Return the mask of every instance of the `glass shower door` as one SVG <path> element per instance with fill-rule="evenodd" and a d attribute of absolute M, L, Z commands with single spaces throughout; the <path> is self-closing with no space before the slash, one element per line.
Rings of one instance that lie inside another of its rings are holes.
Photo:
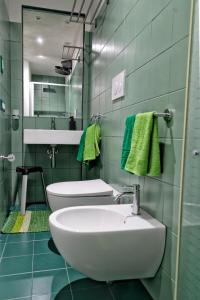
<path fill-rule="evenodd" d="M 199 0 L 195 0 L 194 21 L 194 27 L 192 45 L 191 70 L 189 88 L 189 102 L 188 119 L 186 145 L 185 166 L 184 177 L 183 198 L 182 215 L 181 235 L 180 250 L 180 256 L 178 288 L 178 300 L 200 300 L 200 87 L 199 64 Z"/>

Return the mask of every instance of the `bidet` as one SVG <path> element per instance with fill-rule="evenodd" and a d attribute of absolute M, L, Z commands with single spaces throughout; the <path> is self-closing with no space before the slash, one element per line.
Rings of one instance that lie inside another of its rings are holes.
<path fill-rule="evenodd" d="M 124 204 L 120 205 L 106 205 L 73 207 L 61 209 L 56 211 L 50 215 L 49 220 L 50 228 L 54 242 L 61 254 L 72 267 L 85 274 L 90 278 L 101 281 L 108 281 L 139 278 L 149 278 L 154 276 L 158 269 L 163 256 L 165 243 L 165 226 L 141 209 L 141 215 L 136 215 L 127 219 L 126 217 L 131 215 L 132 209 L 131 204 Z"/>

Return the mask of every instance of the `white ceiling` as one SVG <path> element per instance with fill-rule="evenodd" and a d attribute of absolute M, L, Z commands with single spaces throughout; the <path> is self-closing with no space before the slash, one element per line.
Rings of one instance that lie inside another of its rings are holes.
<path fill-rule="evenodd" d="M 55 10 L 67 11 L 71 12 L 72 10 L 73 4 L 73 0 L 5 0 L 9 16 L 10 21 L 15 22 L 21 22 L 21 11 L 22 5 L 32 6 L 33 7 L 45 8 Z M 91 16 L 92 16 L 94 12 L 99 1 L 100 0 L 93 0 L 93 2 L 91 10 Z M 80 7 L 82 3 L 82 0 L 77 0 L 76 6 L 75 8 L 75 12 L 79 12 Z M 90 3 L 90 0 L 85 0 L 85 3 L 83 9 L 83 13 L 87 13 L 86 12 Z"/>
<path fill-rule="evenodd" d="M 65 22 L 67 17 L 67 15 L 48 12 L 32 9 L 25 9 L 23 15 L 23 35 L 24 57 L 30 64 L 32 74 L 38 74 L 54 76 L 58 75 L 54 71 L 54 65 L 60 65 L 61 59 L 62 59 L 63 45 L 67 43 L 69 45 L 82 47 L 83 43 L 83 25 L 78 23 L 69 23 L 69 24 Z M 38 37 L 43 39 L 43 43 L 39 44 L 37 40 Z M 40 20 L 37 20 L 36 17 L 40 17 Z"/>
<path fill-rule="evenodd" d="M 31 70 L 33 74 L 56 75 L 54 71 L 54 66 L 60 64 L 64 42 L 70 43 L 72 45 L 82 45 L 82 25 L 78 24 L 74 22 L 69 24 L 65 24 L 66 16 L 48 13 L 40 11 L 39 13 L 42 17 L 40 21 L 36 22 L 36 10 L 32 12 L 30 9 L 24 17 L 24 58 L 30 62 Z M 71 12 L 73 7 L 74 0 L 4 0 L 6 4 L 10 21 L 21 23 L 22 21 L 22 6 L 27 6 L 67 12 Z M 85 2 L 81 13 L 86 13 L 91 3 L 91 0 L 77 0 L 74 11 L 78 13 L 83 2 Z M 88 21 L 92 18 L 100 0 L 92 0 L 92 6 L 87 19 Z M 37 37 L 41 37 L 44 39 L 44 43 L 40 46 L 36 41 Z M 86 31 L 90 31 L 92 26 L 86 26 Z M 102 0 L 97 15 L 101 8 L 105 0 Z M 46 57 L 42 59 L 37 56 L 42 55 Z"/>

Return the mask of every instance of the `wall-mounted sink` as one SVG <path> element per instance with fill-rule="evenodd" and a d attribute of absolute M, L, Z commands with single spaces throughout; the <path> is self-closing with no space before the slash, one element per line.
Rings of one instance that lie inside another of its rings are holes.
<path fill-rule="evenodd" d="M 79 130 L 60 130 L 30 129 L 24 129 L 24 139 L 23 137 L 24 144 L 38 144 L 59 145 L 77 145 L 80 143 L 80 139 L 83 131 Z"/>

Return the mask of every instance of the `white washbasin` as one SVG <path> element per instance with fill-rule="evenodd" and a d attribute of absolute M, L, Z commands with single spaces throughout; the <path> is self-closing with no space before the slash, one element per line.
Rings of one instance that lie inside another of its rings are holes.
<path fill-rule="evenodd" d="M 79 271 L 96 280 L 103 281 L 140 278 L 149 278 L 154 276 L 160 265 L 163 256 L 165 243 L 165 226 L 142 210 L 139 216 L 126 217 L 131 214 L 131 205 L 127 204 L 121 205 L 111 205 L 72 207 L 59 210 L 50 215 L 49 219 L 50 229 L 55 243 L 59 251 L 69 264 Z"/>
<path fill-rule="evenodd" d="M 76 145 L 80 143 L 80 139 L 83 131 L 79 130 L 60 130 L 30 129 L 24 129 L 24 144 L 46 144 L 59 145 L 57 144 L 68 145 L 66 144 Z"/>

